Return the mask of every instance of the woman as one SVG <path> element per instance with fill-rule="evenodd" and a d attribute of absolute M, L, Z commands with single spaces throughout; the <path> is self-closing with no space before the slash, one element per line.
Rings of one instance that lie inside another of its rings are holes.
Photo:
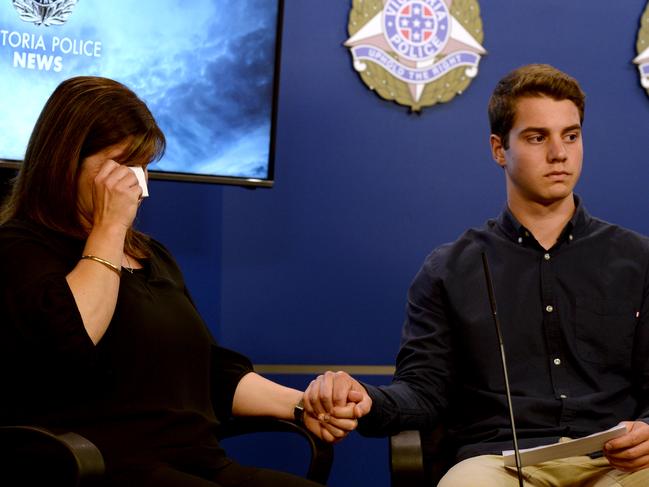
<path fill-rule="evenodd" d="M 228 459 L 218 445 L 214 432 L 219 420 L 234 415 L 259 415 L 293 419 L 294 406 L 302 399 L 302 392 L 275 384 L 254 373 L 248 358 L 216 346 L 192 303 L 174 259 L 161 244 L 131 228 L 143 193 L 131 166 L 143 167 L 164 154 L 165 139 L 145 104 L 127 87 L 106 78 L 78 77 L 63 82 L 48 100 L 34 128 L 20 172 L 0 216 L 0 377 L 5 387 L 0 407 L 0 423 L 41 425 L 58 432 L 73 430 L 87 437 L 102 450 L 107 469 L 105 485 L 170 487 L 174 486 L 257 485 L 314 486 L 312 482 L 282 473 L 242 467 Z M 326 423 L 307 415 L 305 425 L 326 441 L 340 439 L 357 425 L 354 419 L 327 418 Z"/>

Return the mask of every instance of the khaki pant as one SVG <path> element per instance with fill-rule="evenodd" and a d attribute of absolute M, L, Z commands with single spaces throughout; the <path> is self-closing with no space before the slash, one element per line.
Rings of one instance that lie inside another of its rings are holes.
<path fill-rule="evenodd" d="M 523 467 L 524 486 L 529 487 L 608 487 L 616 486 L 633 487 L 649 487 L 649 469 L 628 473 L 614 469 L 605 458 L 590 459 L 586 456 L 578 456 L 549 461 L 532 466 Z M 502 455 L 484 455 L 465 460 L 457 464 L 449 470 L 439 483 L 437 487 L 519 487 L 516 468 L 504 467 Z"/>

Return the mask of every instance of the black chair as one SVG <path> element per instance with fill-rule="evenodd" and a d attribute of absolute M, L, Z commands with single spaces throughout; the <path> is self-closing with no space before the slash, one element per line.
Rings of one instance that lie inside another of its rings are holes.
<path fill-rule="evenodd" d="M 436 485 L 453 463 L 452 449 L 448 447 L 444 427 L 440 426 L 433 431 L 403 431 L 389 438 L 391 487 L 416 487 L 423 486 L 430 487 Z"/>
<path fill-rule="evenodd" d="M 266 433 L 279 432 L 295 433 L 302 437 L 309 446 L 311 455 L 307 472 L 305 478 L 326 485 L 333 462 L 333 445 L 322 441 L 306 428 L 291 421 L 269 418 L 236 418 L 223 423 L 220 428 L 218 436 L 222 439 L 249 434 L 262 432 Z"/>
<path fill-rule="evenodd" d="M 98 448 L 86 438 L 72 432 L 59 435 L 55 435 L 45 429 L 29 426 L 2 426 L 0 430 L 0 485 L 9 487 L 40 486 L 54 485 L 64 487 L 90 486 L 105 473 L 103 458 Z M 306 440 L 311 450 L 311 458 L 306 478 L 326 485 L 333 460 L 333 447 L 319 439 L 303 427 L 289 421 L 267 418 L 236 418 L 223 424 L 219 432 L 219 439 L 257 432 L 289 432 L 298 434 Z"/>
<path fill-rule="evenodd" d="M 104 473 L 104 459 L 96 446 L 85 438 L 75 433 L 67 433 L 60 435 L 55 435 L 45 429 L 31 426 L 1 426 L 0 431 L 0 484 L 15 487 L 46 485 L 77 486 L 86 485 Z"/>

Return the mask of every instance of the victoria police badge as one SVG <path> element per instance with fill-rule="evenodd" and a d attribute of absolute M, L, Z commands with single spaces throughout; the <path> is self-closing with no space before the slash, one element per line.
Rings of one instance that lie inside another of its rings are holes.
<path fill-rule="evenodd" d="M 23 21 L 46 26 L 64 24 L 71 13 L 78 0 L 11 0 L 20 17 Z"/>
<path fill-rule="evenodd" d="M 482 24 L 477 0 L 353 0 L 348 27 L 350 37 L 345 43 L 353 57 L 353 66 L 367 86 L 378 93 L 381 97 L 409 107 L 414 111 L 442 102 L 447 102 L 463 92 L 477 75 L 479 61 L 486 52 L 482 46 L 483 36 Z"/>
<path fill-rule="evenodd" d="M 636 49 L 638 54 L 634 61 L 638 66 L 641 84 L 649 95 L 649 2 L 642 16 L 641 23 L 636 44 Z"/>

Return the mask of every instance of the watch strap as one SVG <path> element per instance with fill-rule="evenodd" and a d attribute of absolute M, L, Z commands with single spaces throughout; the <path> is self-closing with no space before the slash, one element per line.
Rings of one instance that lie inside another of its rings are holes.
<path fill-rule="evenodd" d="M 294 420 L 297 424 L 304 424 L 304 398 L 302 397 L 296 405 L 295 405 L 293 410 Z"/>

